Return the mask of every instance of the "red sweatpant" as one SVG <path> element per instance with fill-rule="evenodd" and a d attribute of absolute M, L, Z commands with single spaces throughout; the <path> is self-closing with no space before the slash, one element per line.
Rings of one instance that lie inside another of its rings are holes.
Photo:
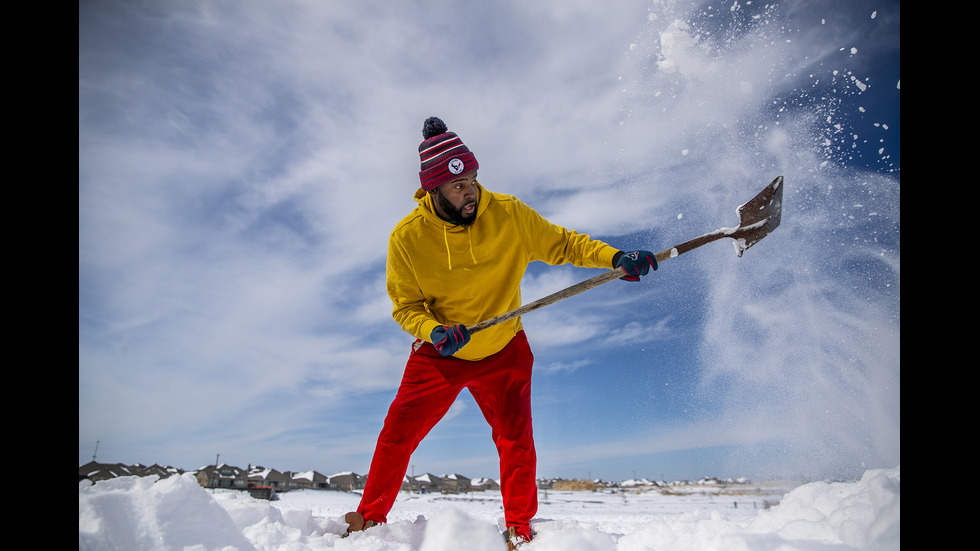
<path fill-rule="evenodd" d="M 378 440 L 358 512 L 366 519 L 384 523 L 400 489 L 412 454 L 422 440 L 446 413 L 464 387 L 473 395 L 490 427 L 500 460 L 501 488 L 506 524 L 517 528 L 519 534 L 528 535 L 530 520 L 537 511 L 536 456 L 533 440 L 530 395 L 533 357 L 523 330 L 517 334 L 503 350 L 482 360 L 470 361 L 441 356 L 430 343 L 424 342 L 409 358 L 398 392 L 391 405 Z"/>

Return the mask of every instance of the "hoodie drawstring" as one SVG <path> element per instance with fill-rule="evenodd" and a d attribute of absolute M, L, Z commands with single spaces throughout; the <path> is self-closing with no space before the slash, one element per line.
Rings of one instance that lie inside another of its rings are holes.
<path fill-rule="evenodd" d="M 446 246 L 448 269 L 452 272 L 451 249 L 448 240 L 448 232 L 446 224 L 443 225 L 444 241 Z M 473 246 L 472 239 L 472 235 L 469 226 L 465 227 L 468 238 L 470 254 L 474 265 L 478 264 L 478 263 Z"/>
<path fill-rule="evenodd" d="M 448 234 L 445 223 L 442 226 L 444 235 L 444 239 L 447 251 L 447 255 L 448 269 L 452 272 L 451 252 L 448 240 Z"/>

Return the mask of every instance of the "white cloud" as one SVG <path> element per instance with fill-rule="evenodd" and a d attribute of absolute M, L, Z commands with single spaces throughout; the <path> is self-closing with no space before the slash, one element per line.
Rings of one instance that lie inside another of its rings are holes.
<path fill-rule="evenodd" d="M 591 2 L 450 3 L 430 8 L 384 2 L 295 2 L 85 5 L 79 13 L 79 452 L 96 440 L 154 440 L 174 449 L 191 449 L 187 442 L 221 437 L 232 420 L 265 437 L 297 427 L 317 427 L 326 433 L 383 416 L 413 340 L 394 326 L 383 287 L 387 232 L 414 207 L 421 123 L 426 116 L 439 115 L 473 148 L 481 163 L 481 181 L 492 190 L 516 194 L 556 222 L 625 247 L 664 242 L 664 247 L 732 223 L 733 209 L 778 173 L 787 176 L 786 214 L 778 235 L 733 264 L 731 250 L 718 244 L 671 263 L 653 277 L 673 282 L 647 311 L 625 323 L 615 310 L 651 299 L 635 287 L 602 288 L 525 317 L 542 369 L 580 376 L 602 362 L 609 346 L 690 335 L 705 327 L 705 370 L 710 377 L 786 378 L 779 365 L 726 373 L 719 358 L 738 360 L 746 348 L 776 344 L 784 351 L 770 360 L 785 363 L 801 350 L 825 358 L 807 373 L 817 381 L 831 365 L 858 357 L 866 381 L 888 380 L 892 359 L 855 354 L 835 328 L 842 325 L 868 336 L 895 299 L 887 290 L 843 292 L 838 275 L 867 269 L 876 246 L 884 267 L 873 273 L 898 275 L 897 178 L 862 179 L 823 168 L 836 138 L 810 112 L 847 124 L 841 102 L 824 103 L 801 92 L 841 64 L 862 62 L 876 48 L 858 44 L 846 21 L 801 30 L 786 41 L 785 15 L 772 7 L 750 28 L 714 29 L 684 2 L 628 2 L 616 10 Z M 579 269 L 532 270 L 522 288 L 527 301 L 586 279 Z M 854 237 L 867 245 L 830 273 L 823 259 Z M 893 391 L 846 379 L 890 415 Z M 752 340 L 729 342 L 733 315 L 753 328 Z M 827 351 L 802 345 L 819 329 L 828 329 Z M 845 60 L 834 57 L 843 36 L 861 52 Z M 247 454 L 263 447 L 236 430 L 235 443 Z M 663 50 L 662 32 L 683 40 L 681 50 Z M 842 301 L 813 298 L 840 294 L 868 307 L 849 309 Z M 892 14 L 880 9 L 875 25 L 885 25 Z M 897 126 L 872 108 L 866 116 Z M 693 24 L 686 31 L 670 24 L 679 18 Z M 740 394 L 734 391 L 717 399 L 724 406 Z M 876 80 L 856 74 L 870 92 Z M 787 289 L 773 273 L 792 275 Z M 658 61 L 672 61 L 673 72 L 658 69 Z M 825 138 L 830 148 L 814 148 L 815 138 Z M 778 286 L 745 285 L 745 278 Z M 311 421 L 326 410 L 335 418 Z"/>

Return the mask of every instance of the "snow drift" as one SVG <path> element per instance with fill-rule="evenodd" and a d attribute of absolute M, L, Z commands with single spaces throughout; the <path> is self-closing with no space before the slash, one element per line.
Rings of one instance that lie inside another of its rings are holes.
<path fill-rule="evenodd" d="M 203 489 L 192 476 L 185 474 L 164 479 L 127 477 L 92 483 L 79 482 L 79 551 L 181 550 L 186 551 L 308 551 L 330 549 L 360 549 L 379 551 L 503 550 L 499 526 L 500 496 L 488 493 L 455 496 L 400 494 L 388 524 L 343 539 L 342 515 L 357 505 L 358 494 L 327 491 L 305 491 L 282 493 L 279 502 L 257 500 L 243 492 Z M 533 524 L 538 537 L 523 549 L 533 551 L 757 550 L 804 551 L 900 549 L 900 468 L 867 471 L 860 480 L 852 482 L 811 482 L 791 489 L 774 507 L 758 507 L 760 498 L 747 506 L 722 495 L 693 496 L 582 492 L 542 492 L 542 506 Z"/>

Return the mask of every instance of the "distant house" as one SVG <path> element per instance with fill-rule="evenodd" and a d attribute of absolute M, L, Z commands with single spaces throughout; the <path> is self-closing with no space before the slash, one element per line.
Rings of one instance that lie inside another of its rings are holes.
<path fill-rule="evenodd" d="M 434 492 L 439 492 L 443 490 L 444 483 L 441 477 L 428 473 L 427 473 L 422 475 L 414 477 L 409 477 L 411 480 L 411 486 L 414 491 L 418 491 L 423 493 Z"/>
<path fill-rule="evenodd" d="M 149 466 L 135 465 L 132 467 L 135 474 L 139 476 L 157 476 L 161 479 L 177 474 L 181 474 L 183 471 L 172 467 L 164 466 L 155 463 L 155 464 Z"/>
<path fill-rule="evenodd" d="M 121 464 L 105 464 L 92 461 L 79 467 L 79 481 L 87 479 L 93 482 L 115 478 L 123 476 L 134 476 L 135 474 L 131 467 Z"/>
<path fill-rule="evenodd" d="M 442 493 L 465 493 L 471 490 L 471 479 L 462 475 L 456 474 L 449 474 L 441 477 L 442 483 Z"/>
<path fill-rule="evenodd" d="M 470 481 L 470 491 L 476 491 L 499 490 L 500 488 L 498 483 L 494 479 L 479 477 L 481 478 L 475 478 Z"/>
<path fill-rule="evenodd" d="M 352 472 L 340 472 L 328 477 L 329 488 L 342 491 L 352 491 L 364 488 L 364 482 L 366 478 Z"/>
<path fill-rule="evenodd" d="M 289 478 L 288 485 L 289 489 L 328 489 L 330 486 L 330 481 L 326 476 L 318 472 L 312 470 L 303 472 L 289 473 Z"/>
<path fill-rule="evenodd" d="M 238 467 L 225 464 L 219 465 L 211 465 L 203 467 L 196 472 L 195 476 L 199 485 L 209 488 L 221 488 L 244 489 L 248 487 L 248 472 Z"/>
<path fill-rule="evenodd" d="M 725 484 L 721 480 L 715 477 L 705 476 L 694 483 L 697 485 L 720 485 Z"/>
<path fill-rule="evenodd" d="M 467 477 L 457 474 L 438 476 L 429 473 L 418 476 L 405 476 L 401 488 L 402 491 L 424 493 L 432 492 L 451 493 L 463 493 L 474 491 L 472 487 L 472 481 Z"/>
<path fill-rule="evenodd" d="M 167 467 L 156 464 L 149 466 L 138 464 L 131 465 L 99 463 L 92 461 L 79 467 L 79 481 L 87 479 L 93 482 L 127 476 L 156 476 L 162 479 L 177 474 L 181 474 L 185 471 L 171 467 Z"/>
<path fill-rule="evenodd" d="M 621 482 L 619 486 L 623 488 L 635 488 L 633 489 L 652 488 L 659 487 L 666 484 L 656 481 L 652 481 L 644 477 L 645 478 L 633 479 L 629 479 Z"/>
<path fill-rule="evenodd" d="M 278 491 L 284 491 L 289 489 L 289 477 L 285 474 L 275 469 L 267 468 L 260 466 L 249 467 L 247 475 L 247 485 L 251 487 L 254 486 L 265 486 L 270 487 Z"/>

